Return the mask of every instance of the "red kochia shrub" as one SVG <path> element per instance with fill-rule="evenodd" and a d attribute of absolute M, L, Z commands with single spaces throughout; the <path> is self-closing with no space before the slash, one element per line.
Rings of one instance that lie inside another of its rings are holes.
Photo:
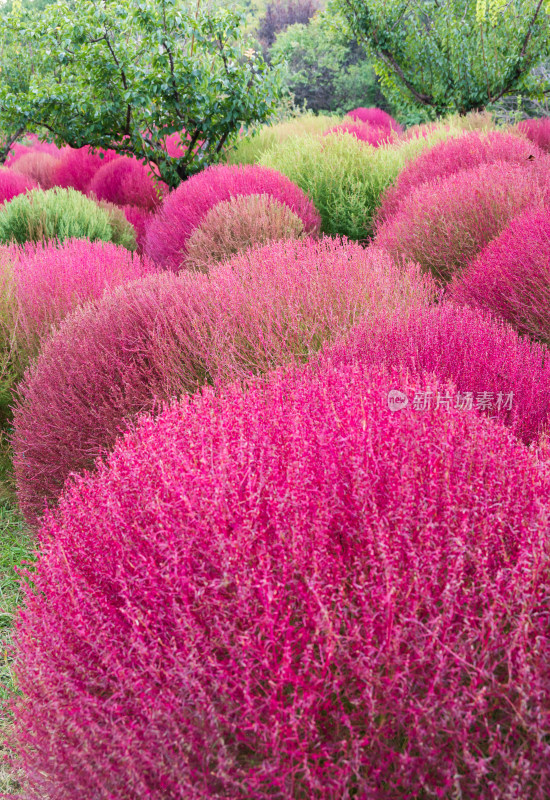
<path fill-rule="evenodd" d="M 449 287 L 450 297 L 457 302 L 488 309 L 509 322 L 520 332 L 550 344 L 550 211 L 547 207 L 537 211 L 529 211 L 513 220 L 508 227 L 481 252 L 479 256 Z"/>
<path fill-rule="evenodd" d="M 54 143 L 40 142 L 36 134 L 27 134 L 24 139 L 31 144 L 26 145 L 19 141 L 12 145 L 8 156 L 5 162 L 5 166 L 12 166 L 22 157 L 31 153 L 44 153 L 56 157 L 60 157 L 66 150 L 71 148 L 66 147 L 58 148 Z"/>
<path fill-rule="evenodd" d="M 207 277 L 200 273 L 167 273 L 135 282 L 80 310 L 66 320 L 54 337 L 45 344 L 36 363 L 21 382 L 14 422 L 14 459 L 20 505 L 31 523 L 43 512 L 45 502 L 54 503 L 68 474 L 91 468 L 98 453 L 110 449 L 125 421 L 160 401 L 199 389 L 203 384 L 246 379 L 292 361 L 303 362 L 318 351 L 325 340 L 344 334 L 363 314 L 398 311 L 432 300 L 433 284 L 421 278 L 416 267 L 402 273 L 387 254 L 353 244 L 326 239 L 319 242 L 304 241 L 280 242 L 237 256 L 228 263 L 212 268 Z"/>
<path fill-rule="evenodd" d="M 467 266 L 491 240 L 497 237 L 513 218 L 530 208 L 540 208 L 548 201 L 550 194 L 549 165 L 547 159 L 540 159 L 531 167 L 501 162 L 486 164 L 460 172 L 447 178 L 435 179 L 420 185 L 406 197 L 396 214 L 379 227 L 374 242 L 387 250 L 395 257 L 417 262 L 441 281 L 447 281 Z"/>
<path fill-rule="evenodd" d="M 32 151 L 21 156 L 10 169 L 27 176 L 37 182 L 42 189 L 46 190 L 50 188 L 54 185 L 54 176 L 59 164 L 59 158 L 47 153 Z"/>
<path fill-rule="evenodd" d="M 304 224 L 304 232 L 307 236 L 320 230 L 320 217 L 314 206 L 301 189 L 275 170 L 255 165 L 215 165 L 188 179 L 167 197 L 159 211 L 148 227 L 145 250 L 148 255 L 162 265 L 177 271 L 181 269 L 185 256 L 186 242 L 210 209 L 219 202 L 241 195 L 266 194 L 285 204 L 301 218 Z"/>
<path fill-rule="evenodd" d="M 51 325 L 60 321 L 79 304 L 87 300 L 101 298 L 105 290 L 157 271 L 156 266 L 147 260 L 143 260 L 126 249 L 107 242 L 72 239 L 61 244 L 54 242 L 28 243 L 21 247 L 15 246 L 10 247 L 13 263 L 15 301 L 17 306 L 17 326 L 16 335 L 20 345 L 34 356 L 39 341 Z"/>
<path fill-rule="evenodd" d="M 115 151 L 99 151 L 92 153 L 90 148 L 86 146 L 78 149 L 70 149 L 64 153 L 53 176 L 54 184 L 66 188 L 72 187 L 81 192 L 86 193 L 91 180 L 96 172 L 104 165 L 110 161 L 119 157 Z"/>
<path fill-rule="evenodd" d="M 341 133 L 347 133 L 355 137 L 360 141 L 365 142 L 375 147 L 387 142 L 390 140 L 392 135 L 391 130 L 386 127 L 376 126 L 370 124 L 360 123 L 345 123 L 333 127 L 324 132 L 323 136 Z"/>
<path fill-rule="evenodd" d="M 420 185 L 438 178 L 446 178 L 459 172 L 464 169 L 469 169 L 485 163 L 493 163 L 497 161 L 529 165 L 529 156 L 542 157 L 545 153 L 538 147 L 518 136 L 497 131 L 486 133 L 476 131 L 448 139 L 439 143 L 422 153 L 408 164 L 399 175 L 395 184 L 385 191 L 377 215 L 378 225 L 396 214 L 404 200 Z"/>
<path fill-rule="evenodd" d="M 15 699 L 14 746 L 30 783 L 29 798 L 148 800 L 270 800 L 406 799 L 419 797 L 546 800 L 550 793 L 550 569 L 547 539 L 548 483 L 534 458 L 502 425 L 458 410 L 389 412 L 387 393 L 406 378 L 356 367 L 277 375 L 268 385 L 205 395 L 176 405 L 125 438 L 97 476 L 74 480 L 40 532 L 41 551 L 17 621 L 15 671 L 20 696 Z"/>
<path fill-rule="evenodd" d="M 8 202 L 14 197 L 37 187 L 36 181 L 26 175 L 21 174 L 10 169 L 0 167 L 0 204 Z"/>
<path fill-rule="evenodd" d="M 137 252 L 142 253 L 144 248 L 146 235 L 146 229 L 149 222 L 152 218 L 153 214 L 144 208 L 132 205 L 123 205 L 122 208 L 127 220 L 131 223 L 134 228 L 136 235 Z"/>
<path fill-rule="evenodd" d="M 543 150 L 548 153 L 550 152 L 550 117 L 531 119 L 524 120 L 517 124 L 517 128 L 522 134 Z"/>
<path fill-rule="evenodd" d="M 371 108 L 359 107 L 348 112 L 347 116 L 362 123 L 368 123 L 372 125 L 386 128 L 399 133 L 403 130 L 401 125 L 390 115 L 386 112 L 378 108 Z"/>
<path fill-rule="evenodd" d="M 160 205 L 162 196 L 168 189 L 166 184 L 156 181 L 150 172 L 142 163 L 135 159 L 123 156 L 111 161 L 100 168 L 94 175 L 88 186 L 88 193 L 93 194 L 100 200 L 104 200 L 120 205 L 133 205 L 152 212 Z"/>
<path fill-rule="evenodd" d="M 322 357 L 337 365 L 359 362 L 366 365 L 384 364 L 389 367 L 407 368 L 413 372 L 433 372 L 443 381 L 452 380 L 456 389 L 446 401 L 474 409 L 479 409 L 503 422 L 527 443 L 536 439 L 547 424 L 550 411 L 550 353 L 546 347 L 521 339 L 511 327 L 481 311 L 449 305 L 414 309 L 406 318 L 384 315 L 358 324 L 346 338 L 327 348 Z M 445 399 L 442 391 L 438 397 L 442 407 Z M 429 401 L 437 405 L 438 399 L 435 394 Z"/>

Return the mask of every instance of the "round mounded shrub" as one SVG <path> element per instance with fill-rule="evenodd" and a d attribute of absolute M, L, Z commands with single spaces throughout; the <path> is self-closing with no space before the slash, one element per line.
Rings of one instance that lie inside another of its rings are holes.
<path fill-rule="evenodd" d="M 251 246 L 259 246 L 283 239 L 295 239 L 304 237 L 304 225 L 301 219 L 286 205 L 267 195 L 243 195 L 218 203 L 210 209 L 201 223 L 191 234 L 186 247 L 186 258 L 184 264 L 186 268 L 206 271 L 216 263 L 221 262 Z"/>
<path fill-rule="evenodd" d="M 383 314 L 360 323 L 342 340 L 325 349 L 322 357 L 337 365 L 346 365 L 356 362 L 366 365 L 384 364 L 390 368 L 397 367 L 415 372 L 432 372 L 443 382 L 452 381 L 456 390 L 449 395 L 440 394 L 429 398 L 430 402 L 443 408 L 450 403 L 472 410 L 476 409 L 503 422 L 528 444 L 537 439 L 548 426 L 550 410 L 550 353 L 546 347 L 521 338 L 510 326 L 480 310 L 444 304 L 430 308 L 414 308 L 406 317 Z"/>
<path fill-rule="evenodd" d="M 49 515 L 40 533 L 40 556 L 24 587 L 24 602 L 17 619 L 13 747 L 28 779 L 32 797 L 203 800 L 214 798 L 304 800 L 445 798 L 546 800 L 550 792 L 550 687 L 548 481 L 531 453 L 500 424 L 459 410 L 391 413 L 386 405 L 389 389 L 403 385 L 404 376 L 352 367 L 311 373 L 296 370 L 240 391 L 238 387 L 180 402 L 126 436 L 98 474 L 70 481 L 57 513 Z"/>
<path fill-rule="evenodd" d="M 461 171 L 447 178 L 435 179 L 420 185 L 405 198 L 397 213 L 380 226 L 374 241 L 379 246 L 386 249 L 397 259 L 413 260 L 439 280 L 445 282 L 463 270 L 491 240 L 498 236 L 514 217 L 530 208 L 542 207 L 548 199 L 550 191 L 547 169 L 539 169 L 501 162 L 496 162 Z"/>
<path fill-rule="evenodd" d="M 518 123 L 517 130 L 524 136 L 544 151 L 550 153 L 550 117 L 531 119 L 524 120 Z"/>
<path fill-rule="evenodd" d="M 333 127 L 324 132 L 323 136 L 342 134 L 349 134 L 358 140 L 369 144 L 375 147 L 388 142 L 391 138 L 391 130 L 386 127 L 375 126 L 370 124 L 354 123 L 345 123 Z"/>
<path fill-rule="evenodd" d="M 43 512 L 45 503 L 54 504 L 69 473 L 92 468 L 97 455 L 111 448 L 121 427 L 137 413 L 154 407 L 158 402 L 199 389 L 204 384 L 249 379 L 252 374 L 262 374 L 282 364 L 307 361 L 326 341 L 343 334 L 362 316 L 386 310 L 388 314 L 433 300 L 433 283 L 421 277 L 415 265 L 402 273 L 386 253 L 328 239 L 279 242 L 241 254 L 205 274 L 196 272 L 166 273 L 136 281 L 73 313 L 43 347 L 41 353 L 20 384 L 14 418 L 14 459 L 20 505 L 30 523 Z"/>
<path fill-rule="evenodd" d="M 110 226 L 112 230 L 111 241 L 115 244 L 119 245 L 133 251 L 137 250 L 137 236 L 136 229 L 128 219 L 124 209 L 112 203 L 105 201 L 98 201 L 98 206 L 107 212 Z"/>
<path fill-rule="evenodd" d="M 27 176 L 38 183 L 42 189 L 50 189 L 54 184 L 54 175 L 59 163 L 59 158 L 47 153 L 32 151 L 21 156 L 12 167 L 13 171 L 20 173 Z"/>
<path fill-rule="evenodd" d="M 11 285 L 12 308 L 10 313 L 11 321 L 6 326 L 3 319 L 4 337 L 11 339 L 20 375 L 22 366 L 38 353 L 40 343 L 54 323 L 58 323 L 79 304 L 91 299 L 100 299 L 106 290 L 142 277 L 157 270 L 155 265 L 112 243 L 99 241 L 93 242 L 80 239 L 70 239 L 61 244 L 54 242 L 27 243 L 23 246 L 13 245 L 2 250 L 0 262 L 3 282 Z"/>
<path fill-rule="evenodd" d="M 0 204 L 4 204 L 8 203 L 15 197 L 36 188 L 37 184 L 35 180 L 26 175 L 13 171 L 15 170 L 0 167 Z"/>
<path fill-rule="evenodd" d="M 119 238 L 121 230 L 118 221 L 110 222 L 110 212 L 76 190 L 55 187 L 47 191 L 33 190 L 24 195 L 16 197 L 0 209 L 0 243 L 16 242 L 22 244 L 28 241 L 40 241 L 54 239 L 61 241 L 71 238 L 85 238 L 91 241 L 99 240 L 108 241 Z"/>
<path fill-rule="evenodd" d="M 108 162 L 119 157 L 117 153 L 111 150 L 107 151 L 101 150 L 92 152 L 88 146 L 77 149 L 69 148 L 62 156 L 53 177 L 54 184 L 66 188 L 73 188 L 83 193 L 87 192 L 90 182 L 97 171 Z"/>
<path fill-rule="evenodd" d="M 161 208 L 148 226 L 145 251 L 149 256 L 164 266 L 177 271 L 181 268 L 185 259 L 187 242 L 193 231 L 199 226 L 210 209 L 218 203 L 241 195 L 266 194 L 286 205 L 302 220 L 306 236 L 319 230 L 320 216 L 304 192 L 283 175 L 274 170 L 254 165 L 215 165 L 208 168 L 184 182 L 166 198 Z"/>
<path fill-rule="evenodd" d="M 367 240 L 372 234 L 373 218 L 384 190 L 392 183 L 408 161 L 424 149 L 444 137 L 454 135 L 450 128 L 445 129 L 440 126 L 424 138 L 419 138 L 406 142 L 397 141 L 377 148 L 367 147 L 352 136 L 324 136 L 307 134 L 290 137 L 276 144 L 261 156 L 261 163 L 282 172 L 308 195 L 321 215 L 323 232 L 332 235 L 344 235 L 357 240 Z"/>
<path fill-rule="evenodd" d="M 138 253 L 142 253 L 145 245 L 146 231 L 147 226 L 152 218 L 153 214 L 141 207 L 130 205 L 125 205 L 121 207 L 127 220 L 133 226 L 135 233 L 136 245 Z"/>
<path fill-rule="evenodd" d="M 88 186 L 88 193 L 95 196 L 100 200 L 104 200 L 121 206 L 132 205 L 152 212 L 160 205 L 162 197 L 167 191 L 166 184 L 156 181 L 150 172 L 142 163 L 135 159 L 123 156 L 110 161 L 95 172 Z"/>
<path fill-rule="evenodd" d="M 439 178 L 447 178 L 465 169 L 470 169 L 484 163 L 504 162 L 529 165 L 531 156 L 537 158 L 545 155 L 541 149 L 521 137 L 508 133 L 475 131 L 439 143 L 422 153 L 408 164 L 398 176 L 395 184 L 385 191 L 377 216 L 378 226 L 396 214 L 404 200 L 420 185 Z"/>
<path fill-rule="evenodd" d="M 513 220 L 496 239 L 490 242 L 477 258 L 449 287 L 449 295 L 456 302 L 487 309 L 512 324 L 520 334 L 525 334 L 550 345 L 550 211 L 547 207 L 540 210 L 527 212 Z"/>
<path fill-rule="evenodd" d="M 347 116 L 354 120 L 364 123 L 398 132 L 402 132 L 402 126 L 388 113 L 378 108 L 373 107 L 369 108 L 363 107 L 359 107 L 347 113 Z"/>
<path fill-rule="evenodd" d="M 36 134 L 26 134 L 23 140 L 15 142 L 10 149 L 9 154 L 5 162 L 5 167 L 11 167 L 22 157 L 30 153 L 43 153 L 57 157 L 61 157 L 69 148 L 67 146 L 59 148 L 54 143 L 48 142 L 41 142 Z"/>

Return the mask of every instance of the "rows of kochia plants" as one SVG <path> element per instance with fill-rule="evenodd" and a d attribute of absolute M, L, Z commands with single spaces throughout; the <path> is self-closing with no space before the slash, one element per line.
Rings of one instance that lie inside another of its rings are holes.
<path fill-rule="evenodd" d="M 211 165 L 170 191 L 146 165 L 109 152 L 57 147 L 32 137 L 14 147 L 0 174 L 0 291 L 1 421 L 10 438 L 18 505 L 36 542 L 35 561 L 21 572 L 23 599 L 14 627 L 12 721 L 6 735 L 13 770 L 20 776 L 20 798 L 40 800 L 389 800 L 436 797 L 451 800 L 546 800 L 550 794 L 550 479 L 548 439 L 550 391 L 550 120 L 531 120 L 499 129 L 485 113 L 404 129 L 384 111 L 360 107 L 343 120 L 300 118 L 245 136 L 222 164 Z M 186 146 L 183 133 L 165 144 L 174 155 Z M 394 392 L 408 400 L 398 411 L 389 407 Z"/>

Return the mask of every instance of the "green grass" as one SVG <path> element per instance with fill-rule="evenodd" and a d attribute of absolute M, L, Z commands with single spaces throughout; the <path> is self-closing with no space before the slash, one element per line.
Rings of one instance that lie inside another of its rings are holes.
<path fill-rule="evenodd" d="M 16 792 L 18 788 L 17 782 L 8 770 L 1 757 L 5 754 L 2 741 L 10 721 L 10 713 L 6 703 L 13 691 L 14 683 L 10 648 L 12 637 L 12 628 L 14 616 L 21 597 L 19 582 L 15 569 L 23 562 L 30 559 L 33 547 L 31 538 L 19 513 L 13 502 L 4 498 L 0 502 L 0 796 L 4 793 Z"/>

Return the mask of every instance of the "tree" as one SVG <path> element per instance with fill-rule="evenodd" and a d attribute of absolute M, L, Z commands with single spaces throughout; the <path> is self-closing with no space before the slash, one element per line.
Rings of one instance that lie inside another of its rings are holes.
<path fill-rule="evenodd" d="M 37 15 L 30 12 L 9 15 L 1 27 L 5 34 L 33 52 L 33 68 L 26 87 L 0 83 L 0 126 L 4 120 L 30 130 L 47 129 L 57 141 L 76 147 L 110 148 L 156 165 L 161 178 L 172 186 L 219 158 L 225 145 L 230 144 L 242 127 L 270 117 L 281 89 L 278 72 L 269 69 L 262 57 L 249 47 L 242 33 L 242 14 L 231 10 L 192 11 L 184 0 L 74 0 L 69 4 L 60 0 Z M 182 132 L 187 149 L 184 154 L 174 158 L 167 153 L 166 136 Z"/>
<path fill-rule="evenodd" d="M 548 0 L 506 0 L 493 0 L 489 4 L 484 0 L 333 0 L 334 7 L 342 13 L 355 36 L 367 46 L 375 61 L 375 67 L 385 93 L 390 101 L 428 110 L 428 117 L 453 112 L 466 113 L 471 110 L 481 110 L 509 94 L 532 94 L 536 89 L 532 70 L 549 52 L 549 18 L 544 4 Z"/>
<path fill-rule="evenodd" d="M 285 63 L 285 82 L 299 105 L 306 103 L 308 108 L 314 111 L 329 111 L 342 114 L 357 106 L 386 106 L 385 99 L 381 93 L 371 61 L 366 55 L 364 48 L 343 33 L 341 27 L 329 25 L 326 16 L 316 16 L 306 25 L 300 24 L 292 25 L 278 35 L 270 53 L 272 63 Z"/>
<path fill-rule="evenodd" d="M 320 7 L 319 0 L 268 0 L 264 12 L 258 21 L 257 32 L 258 39 L 266 54 L 272 46 L 278 33 L 282 32 L 291 25 L 298 24 L 306 24 Z"/>

